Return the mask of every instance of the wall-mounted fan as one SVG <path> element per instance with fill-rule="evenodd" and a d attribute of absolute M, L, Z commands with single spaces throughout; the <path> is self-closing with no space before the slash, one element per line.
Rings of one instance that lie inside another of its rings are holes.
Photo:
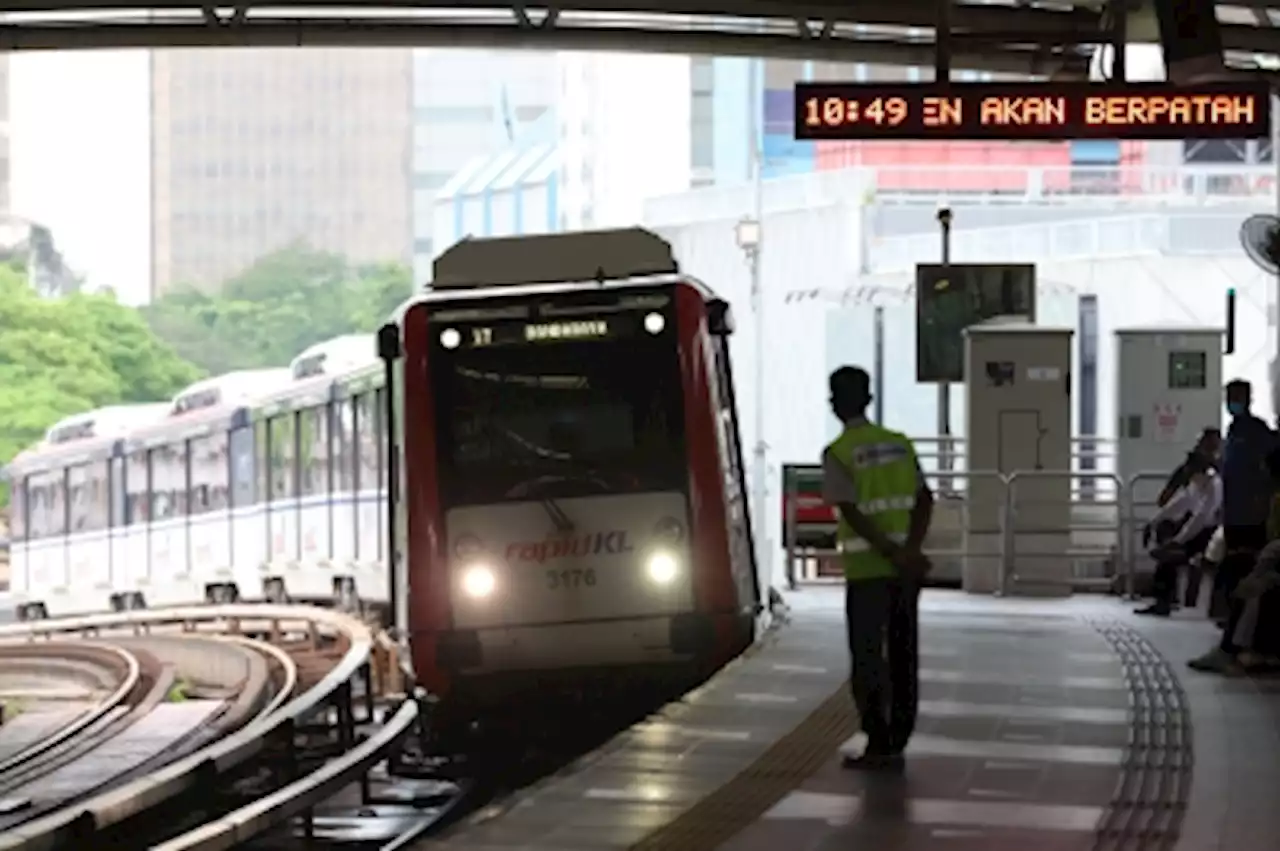
<path fill-rule="evenodd" d="M 1242 245 L 1247 255 L 1262 269 L 1273 275 L 1280 274 L 1280 217 L 1269 214 L 1256 214 L 1247 218 L 1241 226 L 1240 237 Z"/>

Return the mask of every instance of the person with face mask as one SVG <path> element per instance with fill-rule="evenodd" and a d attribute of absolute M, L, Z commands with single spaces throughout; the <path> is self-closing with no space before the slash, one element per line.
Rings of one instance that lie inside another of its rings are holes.
<path fill-rule="evenodd" d="M 831 409 L 844 427 L 839 437 L 826 448 L 822 459 L 824 501 L 838 510 L 837 543 L 846 580 L 847 637 L 851 659 L 851 690 L 868 743 L 863 754 L 843 757 L 846 768 L 891 768 L 901 764 L 903 751 L 914 728 L 918 703 L 918 603 L 920 583 L 932 566 L 922 550 L 932 517 L 933 499 L 910 438 L 869 421 L 865 412 L 871 401 L 870 378 L 865 370 L 844 366 L 829 377 Z"/>
<path fill-rule="evenodd" d="M 1235 640 L 1241 617 L 1244 613 L 1244 601 L 1235 594 L 1237 584 L 1252 571 L 1259 551 L 1267 544 L 1267 526 L 1271 508 L 1272 486 L 1266 463 L 1277 444 L 1276 434 L 1260 419 L 1251 413 L 1251 386 L 1247 381 L 1235 380 L 1226 385 L 1227 408 L 1231 418 L 1221 460 L 1223 493 L 1222 522 L 1226 553 L 1215 575 L 1215 590 L 1227 603 L 1227 617 L 1220 643 L 1206 654 L 1189 662 L 1190 667 L 1201 671 L 1223 673 L 1240 672 L 1239 655 L 1242 649 Z"/>

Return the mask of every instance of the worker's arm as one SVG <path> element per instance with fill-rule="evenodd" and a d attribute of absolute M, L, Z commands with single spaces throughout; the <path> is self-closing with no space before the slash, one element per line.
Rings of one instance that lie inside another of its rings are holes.
<path fill-rule="evenodd" d="M 835 506 L 849 526 L 874 550 L 887 558 L 893 558 L 901 549 L 900 545 L 890 540 L 873 521 L 856 507 L 859 500 L 856 481 L 851 471 L 828 449 L 823 456 L 823 497 L 826 504 Z"/>
<path fill-rule="evenodd" d="M 933 495 L 917 459 L 917 486 L 915 502 L 911 511 L 907 545 L 908 549 L 915 551 L 922 551 L 931 525 L 934 503 Z"/>

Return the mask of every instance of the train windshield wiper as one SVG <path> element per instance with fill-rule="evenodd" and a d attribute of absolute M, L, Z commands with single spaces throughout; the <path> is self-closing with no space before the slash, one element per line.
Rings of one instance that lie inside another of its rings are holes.
<path fill-rule="evenodd" d="M 575 527 L 574 522 L 554 499 L 548 497 L 541 500 L 543 506 L 556 528 L 560 532 L 571 532 Z"/>

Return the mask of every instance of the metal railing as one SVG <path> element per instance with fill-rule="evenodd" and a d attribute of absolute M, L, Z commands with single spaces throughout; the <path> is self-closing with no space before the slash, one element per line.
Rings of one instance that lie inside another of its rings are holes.
<path fill-rule="evenodd" d="M 1007 205 L 1012 204 L 1100 205 L 1149 204 L 1196 206 L 1246 202 L 1252 199 L 1272 204 L 1276 189 L 1276 172 L 1273 165 L 1179 165 L 1123 164 L 1111 166 L 1064 165 L 1060 166 L 984 165 L 881 165 L 864 167 L 876 200 L 888 204 L 935 203 L 939 195 L 957 204 Z"/>
<path fill-rule="evenodd" d="M 1007 262 L 1011 257 L 1033 258 L 1040 263 L 1079 260 L 1099 260 L 1159 255 L 1198 256 L 1227 254 L 1234 257 L 1239 254 L 1238 231 L 1242 213 L 1176 208 L 1156 213 L 1116 211 L 1106 215 L 1018 224 L 1014 222 L 953 230 L 951 248 L 953 262 Z M 868 250 L 868 264 L 871 274 L 911 272 L 920 259 L 937 256 L 939 238 L 934 233 L 873 237 Z"/>
<path fill-rule="evenodd" d="M 935 561 L 934 577 L 945 581 L 965 578 L 964 560 L 981 559 L 996 563 L 995 580 L 980 584 L 993 594 L 1017 593 L 1019 586 L 1060 586 L 1083 591 L 1111 590 L 1119 582 L 1125 596 L 1134 597 L 1141 550 L 1136 536 L 1157 511 L 1154 499 L 1139 499 L 1137 489 L 1144 484 L 1162 485 L 1169 473 L 1162 471 L 1144 471 L 1126 478 L 1106 470 L 1057 470 L 1041 469 L 1010 472 L 956 470 L 925 474 L 932 480 L 949 477 L 961 485 L 936 497 L 933 523 L 924 551 Z M 800 492 L 798 477 L 788 483 L 784 497 L 785 513 L 783 534 L 787 574 L 799 583 L 839 582 L 842 578 L 834 523 L 798 523 L 796 509 Z M 974 523 L 971 484 L 982 480 L 999 482 L 995 491 L 984 494 L 982 510 L 991 513 L 994 521 Z M 1046 499 L 1029 492 L 1036 481 L 1066 480 L 1066 490 Z M 1067 562 L 1068 570 L 1040 571 L 1028 567 L 1050 561 Z M 1041 518 L 1057 512 L 1066 522 L 1050 523 Z"/>
<path fill-rule="evenodd" d="M 1091 590 L 1110 587 L 1113 578 L 1082 571 L 1082 564 L 1126 562 L 1123 555 L 1126 536 L 1122 535 L 1127 490 L 1118 474 L 1102 471 L 1063 471 L 1041 470 L 1017 470 L 1007 476 L 1005 539 L 1001 562 L 1000 593 L 1008 593 L 1010 588 L 1030 579 L 1020 569 L 1027 560 L 1067 559 L 1072 565 L 1072 574 L 1064 579 L 1037 577 L 1030 581 L 1058 584 L 1064 581 L 1074 589 Z M 1018 486 L 1032 480 L 1047 480 L 1066 479 L 1068 487 L 1067 500 L 1019 499 Z M 1052 510 L 1060 507 L 1068 522 L 1060 525 L 1023 524 L 1020 520 L 1033 507 Z M 1045 549 L 1027 549 L 1018 545 L 1030 537 L 1042 541 L 1065 535 L 1060 546 L 1052 545 Z M 1113 487 L 1113 499 L 1099 498 L 1096 485 L 1109 482 Z M 1092 482 L 1094 498 L 1086 501 L 1081 499 L 1085 482 Z"/>

